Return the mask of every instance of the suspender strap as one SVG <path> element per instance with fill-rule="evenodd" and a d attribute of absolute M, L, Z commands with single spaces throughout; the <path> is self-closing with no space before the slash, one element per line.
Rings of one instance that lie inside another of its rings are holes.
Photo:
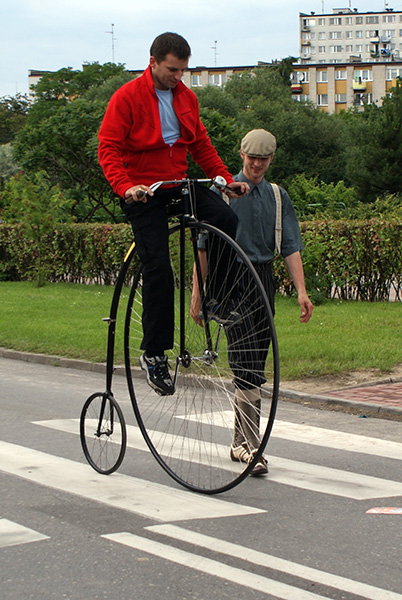
<path fill-rule="evenodd" d="M 277 184 L 271 183 L 274 192 L 276 203 L 276 211 L 275 234 L 275 249 L 277 254 L 281 254 L 282 229 L 282 200 L 280 190 Z"/>

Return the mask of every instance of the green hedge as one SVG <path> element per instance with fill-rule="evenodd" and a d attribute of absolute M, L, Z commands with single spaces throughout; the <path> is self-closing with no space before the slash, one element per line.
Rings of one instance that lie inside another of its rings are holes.
<path fill-rule="evenodd" d="M 332 220 L 301 223 L 302 236 L 304 243 L 303 260 L 308 290 L 315 302 L 325 298 L 338 297 L 343 299 L 388 300 L 391 296 L 402 301 L 402 222 L 373 219 L 362 221 L 338 221 Z M 132 241 L 132 234 L 130 225 L 78 224 L 65 224 L 41 241 L 41 262 L 47 265 L 46 279 L 52 282 L 65 281 L 77 283 L 97 283 L 111 285 L 115 283 L 122 260 Z M 0 278 L 19 281 L 35 279 L 35 265 L 39 250 L 35 244 L 24 236 L 22 228 L 17 225 L 0 224 Z M 274 263 L 274 271 L 278 286 L 285 295 L 293 294 L 293 287 L 282 260 L 278 258 Z"/>

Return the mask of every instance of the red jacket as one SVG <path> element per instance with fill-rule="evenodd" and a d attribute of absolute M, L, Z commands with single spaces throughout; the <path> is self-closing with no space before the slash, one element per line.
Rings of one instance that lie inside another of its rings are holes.
<path fill-rule="evenodd" d="M 234 180 L 219 157 L 208 136 L 206 129 L 200 120 L 198 102 L 194 93 L 180 81 L 173 90 L 173 106 L 181 127 L 181 137 L 171 146 L 165 143 L 162 136 L 158 99 L 154 89 L 150 66 L 140 77 L 122 86 L 111 98 L 100 129 L 98 156 L 105 175 L 116 194 L 123 197 L 127 189 L 138 184 L 148 185 L 160 180 L 183 179 L 187 174 L 187 150 L 210 179 L 221 174 L 229 184 Z"/>

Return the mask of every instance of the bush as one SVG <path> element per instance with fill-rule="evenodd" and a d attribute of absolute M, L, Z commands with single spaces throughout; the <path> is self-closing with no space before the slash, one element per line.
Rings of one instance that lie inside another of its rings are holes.
<path fill-rule="evenodd" d="M 388 300 L 393 292 L 398 300 L 402 300 L 402 220 L 369 219 L 371 220 L 341 221 L 329 220 L 300 223 L 304 243 L 303 260 L 308 292 L 316 304 L 327 298 L 370 300 Z M 42 261 L 47 263 L 48 280 L 52 282 L 96 283 L 110 285 L 115 284 L 122 261 L 133 240 L 130 225 L 76 224 L 61 224 L 42 240 Z M 0 278 L 19 281 L 32 279 L 33 246 L 20 225 L 10 225 L 2 223 L 0 227 Z M 293 295 L 293 285 L 280 257 L 274 263 L 274 272 L 278 289 L 285 295 Z M 172 253 L 177 261 L 177 249 Z M 187 278 L 191 282 L 191 271 Z M 134 274 L 130 269 L 129 278 Z"/>

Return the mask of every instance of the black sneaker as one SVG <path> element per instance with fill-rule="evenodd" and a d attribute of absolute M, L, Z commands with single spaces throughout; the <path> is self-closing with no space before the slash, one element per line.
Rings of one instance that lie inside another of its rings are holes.
<path fill-rule="evenodd" d="M 208 320 L 213 320 L 219 324 L 226 326 L 230 326 L 239 324 L 243 319 L 240 313 L 236 309 L 236 304 L 234 300 L 229 300 L 223 305 L 219 303 L 215 300 L 209 300 L 207 307 L 207 312 Z"/>
<path fill-rule="evenodd" d="M 174 394 L 175 390 L 173 382 L 168 369 L 167 356 L 148 356 L 144 353 L 139 359 L 140 367 L 146 372 L 147 382 L 159 395 L 170 395 Z"/>

